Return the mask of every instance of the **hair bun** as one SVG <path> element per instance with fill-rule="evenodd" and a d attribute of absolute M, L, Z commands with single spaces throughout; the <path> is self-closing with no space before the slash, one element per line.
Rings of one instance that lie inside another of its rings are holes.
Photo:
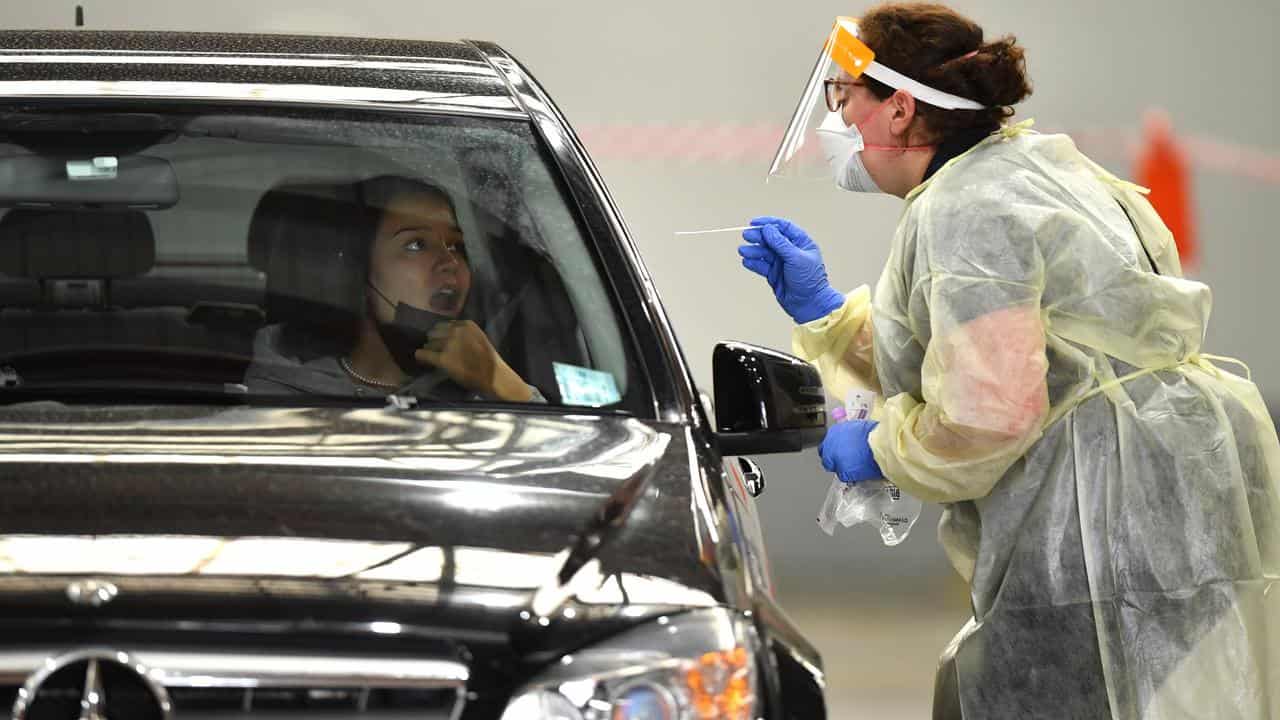
<path fill-rule="evenodd" d="M 976 68 L 967 75 L 969 80 L 981 95 L 974 99 L 987 105 L 1005 107 L 1015 105 L 1029 96 L 1032 91 L 1026 72 L 1025 52 L 1013 36 L 1007 36 L 994 42 L 982 44 L 977 53 L 965 66 Z"/>

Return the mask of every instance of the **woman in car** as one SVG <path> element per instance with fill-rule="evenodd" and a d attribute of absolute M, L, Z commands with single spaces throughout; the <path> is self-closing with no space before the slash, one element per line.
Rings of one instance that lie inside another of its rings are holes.
<path fill-rule="evenodd" d="M 285 350 L 297 346 L 289 338 L 288 324 L 265 327 L 255 340 L 254 358 L 244 382 L 252 392 L 266 394 L 308 394 L 361 397 L 394 394 L 445 400 L 493 400 L 511 402 L 546 402 L 500 355 L 480 325 L 464 316 L 472 286 L 472 272 L 451 196 L 439 186 L 399 176 L 381 176 L 358 184 L 357 191 L 367 243 L 357 243 L 359 257 L 352 270 L 364 276 L 364 312 L 332 351 L 307 359 L 304 354 Z"/>

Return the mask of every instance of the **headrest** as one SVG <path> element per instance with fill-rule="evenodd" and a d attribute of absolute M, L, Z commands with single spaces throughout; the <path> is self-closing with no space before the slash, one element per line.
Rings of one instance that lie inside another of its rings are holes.
<path fill-rule="evenodd" d="M 151 270 L 155 261 L 155 245 L 153 232 L 147 216 L 142 211 L 72 211 L 17 208 L 0 217 L 0 272 L 11 276 L 40 279 L 63 278 L 120 278 L 141 275 Z"/>
<path fill-rule="evenodd" d="M 327 183 L 291 181 L 275 185 L 261 197 L 254 211 L 248 233 L 248 261 L 254 267 L 266 273 L 272 238 L 296 233 L 299 229 L 332 219 L 348 222 L 347 218 L 358 212 L 356 191 L 353 184 L 334 182 Z"/>
<path fill-rule="evenodd" d="M 261 197 L 250 224 L 247 249 L 250 263 L 267 275 L 267 322 L 300 322 L 311 324 L 341 322 L 364 311 L 364 255 L 368 232 L 352 184 L 287 183 L 275 186 Z"/>

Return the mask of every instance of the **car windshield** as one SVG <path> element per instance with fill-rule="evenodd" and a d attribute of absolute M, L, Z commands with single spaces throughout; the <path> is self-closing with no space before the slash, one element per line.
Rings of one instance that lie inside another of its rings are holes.
<path fill-rule="evenodd" d="M 549 157 L 527 121 L 408 113 L 262 108 L 88 108 L 23 105 L 0 109 L 0 390 L 13 400 L 205 402 L 218 397 L 237 402 L 316 404 L 385 402 L 388 395 L 424 403 L 532 403 L 640 411 L 645 388 L 597 258 Z"/>

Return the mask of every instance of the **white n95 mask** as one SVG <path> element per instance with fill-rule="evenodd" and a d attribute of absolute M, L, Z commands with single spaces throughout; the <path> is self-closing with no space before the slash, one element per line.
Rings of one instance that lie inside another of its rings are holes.
<path fill-rule="evenodd" d="M 822 124 L 815 131 L 820 142 L 824 156 L 830 166 L 837 186 L 852 192 L 879 193 L 883 192 L 870 175 L 862 159 L 862 152 L 865 148 L 865 142 L 857 125 L 846 126 L 840 112 L 829 112 Z"/>

